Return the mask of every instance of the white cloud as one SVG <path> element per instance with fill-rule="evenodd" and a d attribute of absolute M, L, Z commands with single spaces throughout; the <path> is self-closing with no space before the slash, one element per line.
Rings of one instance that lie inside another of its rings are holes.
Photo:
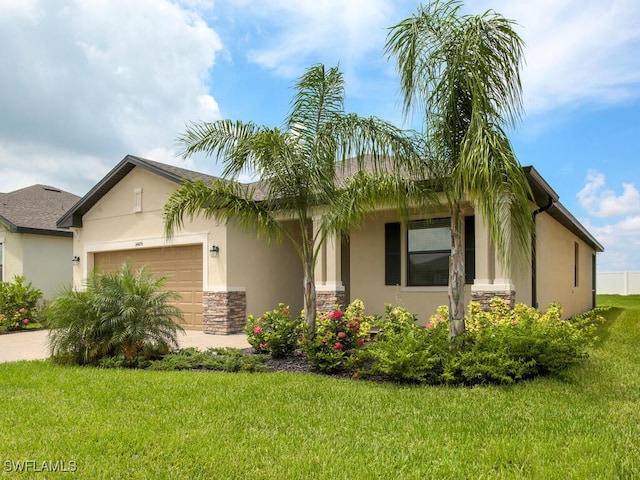
<path fill-rule="evenodd" d="M 386 35 L 386 29 L 393 20 L 396 4 L 387 0 L 325 0 L 321 2 L 281 0 L 247 1 L 230 0 L 223 3 L 243 18 L 250 44 L 248 59 L 287 78 L 297 77 L 303 69 L 311 63 L 320 62 L 332 65 L 338 62 L 352 63 L 371 60 L 370 54 L 383 59 L 382 49 Z"/>
<path fill-rule="evenodd" d="M 640 3 L 636 0 L 539 0 L 535 2 L 516 2 L 509 0 L 487 0 L 482 3 L 487 8 L 492 8 L 519 24 L 518 31 L 526 43 L 525 55 L 526 61 L 523 78 L 526 111 L 530 114 L 540 114 L 563 106 L 602 105 L 612 104 L 639 97 L 640 75 L 640 30 L 637 26 L 640 21 Z"/>
<path fill-rule="evenodd" d="M 45 172 L 49 173 L 48 182 L 63 188 L 67 181 L 66 172 L 73 172 L 76 183 L 74 193 L 85 193 L 91 186 L 92 179 L 99 178 L 128 153 L 140 155 L 153 151 L 170 150 L 186 122 L 194 120 L 214 120 L 221 117 L 218 106 L 208 89 L 209 74 L 222 43 L 217 34 L 204 21 L 195 8 L 204 8 L 211 3 L 198 0 L 186 0 L 181 3 L 173 3 L 167 0 L 138 0 L 131 2 L 64 0 L 53 2 L 46 0 L 23 2 L 0 0 L 0 61 L 5 67 L 0 70 L 0 104 L 4 106 L 0 111 L 0 189 L 7 192 L 9 180 L 15 185 L 20 177 L 22 186 L 32 183 Z M 54 162 L 59 168 L 40 168 L 46 162 Z"/>
<path fill-rule="evenodd" d="M 587 219 L 581 222 L 598 240 L 604 246 L 605 252 L 598 255 L 598 271 L 622 271 L 627 270 L 640 271 L 640 216 L 637 215 L 628 217 L 618 222 L 601 226 L 595 225 Z"/>
<path fill-rule="evenodd" d="M 585 186 L 578 192 L 577 196 L 581 206 L 592 216 L 597 217 L 611 217 L 634 214 L 640 213 L 640 193 L 636 188 L 634 184 L 622 183 L 623 193 L 618 195 L 612 190 L 606 188 L 606 180 L 604 174 L 594 171 L 589 171 L 586 180 Z"/>

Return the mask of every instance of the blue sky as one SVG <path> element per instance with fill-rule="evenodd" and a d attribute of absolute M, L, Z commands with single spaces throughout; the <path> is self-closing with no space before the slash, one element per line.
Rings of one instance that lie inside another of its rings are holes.
<path fill-rule="evenodd" d="M 386 28 L 415 12 L 419 2 L 400 0 L 146 0 L 126 1 L 47 0 L 0 0 L 0 85 L 0 191 L 5 192 L 37 183 L 51 184 L 82 196 L 128 153 L 216 174 L 220 169 L 202 156 L 185 162 L 175 157 L 175 139 L 188 121 L 227 118 L 247 120 L 273 126 L 279 126 L 287 114 L 294 81 L 312 64 L 340 65 L 346 79 L 347 110 L 364 115 L 374 115 L 408 128 L 412 123 L 403 122 L 394 65 L 383 56 Z M 490 7 L 518 23 L 517 30 L 527 44 L 523 73 L 525 117 L 510 135 L 521 164 L 534 166 L 560 196 L 560 200 L 607 249 L 598 259 L 600 270 L 640 270 L 640 166 L 637 144 L 640 132 L 640 1 L 626 0 L 468 0 L 463 11 L 478 14 Z"/>

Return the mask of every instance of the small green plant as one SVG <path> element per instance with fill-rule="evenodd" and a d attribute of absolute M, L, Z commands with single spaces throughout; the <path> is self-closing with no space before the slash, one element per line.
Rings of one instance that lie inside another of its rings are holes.
<path fill-rule="evenodd" d="M 309 332 L 304 333 L 301 345 L 303 350 L 313 365 L 323 372 L 330 373 L 343 369 L 355 349 L 364 347 L 366 338 L 370 329 L 371 317 L 365 317 L 365 332 L 361 331 L 364 307 L 360 300 L 356 300 L 344 312 L 337 307 L 330 312 L 322 314 L 316 323 L 316 330 L 313 335 Z"/>
<path fill-rule="evenodd" d="M 171 303 L 180 297 L 176 292 L 162 290 L 165 278 L 153 278 L 144 267 L 134 272 L 130 264 L 125 262 L 115 273 L 94 272 L 88 281 L 86 291 L 75 291 L 69 288 L 54 299 L 49 308 L 48 316 L 50 321 L 49 343 L 52 355 L 61 362 L 80 364 L 97 364 L 101 358 L 122 355 L 130 363 L 140 355 L 150 359 L 178 348 L 177 332 L 183 328 L 174 322 L 182 319 L 182 311 Z"/>
<path fill-rule="evenodd" d="M 247 338 L 250 345 L 259 353 L 268 353 L 274 358 L 282 358 L 292 353 L 296 348 L 303 329 L 304 321 L 301 317 L 292 319 L 290 315 L 290 308 L 281 302 L 277 308 L 265 313 L 261 317 L 256 317 L 252 315 L 248 316 L 247 324 L 244 330 L 248 336 Z"/>
<path fill-rule="evenodd" d="M 39 316 L 38 305 L 42 298 L 42 291 L 33 287 L 31 283 L 25 283 L 24 277 L 20 276 L 15 276 L 13 282 L 0 282 L 0 326 L 4 326 L 8 330 L 20 330 L 26 328 L 31 324 L 36 323 Z"/>
<path fill-rule="evenodd" d="M 174 353 L 170 353 L 155 359 L 150 359 L 141 354 L 132 359 L 128 359 L 122 354 L 112 357 L 104 357 L 98 361 L 98 366 L 102 368 L 134 368 L 166 371 L 189 370 L 209 370 L 214 371 L 237 372 L 241 371 L 250 372 L 264 371 L 266 368 L 264 364 L 265 356 L 261 355 L 245 355 L 240 349 L 230 348 L 212 348 L 202 351 L 192 348 L 185 348 Z"/>

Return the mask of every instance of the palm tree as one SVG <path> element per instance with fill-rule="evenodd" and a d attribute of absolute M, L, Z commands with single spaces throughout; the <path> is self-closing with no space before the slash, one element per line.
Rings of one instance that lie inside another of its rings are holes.
<path fill-rule="evenodd" d="M 239 121 L 223 120 L 210 123 L 193 123 L 177 141 L 183 147 L 182 156 L 186 158 L 199 151 L 223 161 L 222 177 L 206 185 L 202 180 L 186 182 L 170 196 L 165 206 L 165 233 L 169 238 L 176 229 L 182 227 L 184 217 L 200 215 L 225 221 L 231 219 L 265 237 L 268 242 L 284 237 L 291 242 L 302 263 L 304 279 L 304 315 L 311 332 L 315 332 L 316 300 L 314 270 L 321 245 L 329 235 L 342 236 L 363 220 L 365 213 L 381 202 L 392 203 L 401 206 L 414 187 L 402 176 L 383 171 L 382 164 L 404 165 L 405 173 L 410 172 L 415 158 L 413 142 L 402 131 L 388 123 L 374 117 L 364 118 L 344 112 L 344 80 L 337 67 L 327 69 L 320 63 L 309 68 L 298 81 L 289 116 L 285 119 L 284 130 Z M 261 177 L 258 182 L 248 185 L 239 183 L 236 178 L 243 172 L 256 172 Z M 372 173 L 363 172 L 365 161 L 376 167 Z M 292 220 L 297 226 L 294 232 L 288 227 Z"/>
<path fill-rule="evenodd" d="M 171 303 L 181 297 L 175 292 L 162 290 L 166 277 L 155 278 L 143 267 L 135 272 L 128 261 L 113 273 L 93 272 L 87 282 L 86 291 L 75 291 L 69 288 L 56 297 L 50 306 L 51 329 L 49 333 L 49 344 L 52 355 L 69 357 L 76 364 L 95 364 L 102 358 L 123 354 L 127 360 L 133 360 L 141 353 L 168 353 L 169 349 L 178 349 L 177 332 L 184 330 L 173 320 L 182 320 L 182 311 Z"/>
<path fill-rule="evenodd" d="M 464 218 L 461 211 L 462 201 L 472 201 L 483 218 L 499 257 L 506 265 L 510 265 L 516 254 L 528 251 L 533 226 L 529 201 L 531 194 L 525 175 L 511 147 L 505 128 L 515 126 L 522 112 L 520 69 L 523 57 L 523 43 L 513 28 L 513 22 L 490 10 L 481 15 L 460 15 L 462 3 L 455 0 L 443 2 L 435 0 L 426 7 L 419 6 L 417 13 L 390 28 L 386 46 L 387 55 L 396 59 L 401 85 L 405 115 L 412 111 L 415 104 L 424 109 L 430 171 L 439 173 L 439 187 L 444 193 L 447 205 L 451 212 L 451 233 L 452 245 L 449 268 L 450 335 L 454 337 L 464 332 L 464 251 L 461 234 Z"/>

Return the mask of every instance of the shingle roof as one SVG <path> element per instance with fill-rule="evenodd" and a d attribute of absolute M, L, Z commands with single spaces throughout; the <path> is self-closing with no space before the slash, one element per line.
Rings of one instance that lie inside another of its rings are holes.
<path fill-rule="evenodd" d="M 179 184 L 185 179 L 192 180 L 200 178 L 207 182 L 217 178 L 213 176 L 169 165 L 130 155 L 128 155 L 110 172 L 86 195 L 59 219 L 57 223 L 58 227 L 67 228 L 73 226 L 82 227 L 82 216 L 103 196 L 130 172 L 135 167 L 141 167 Z M 558 200 L 558 196 L 533 167 L 529 166 L 523 168 L 532 188 L 535 203 L 540 206 L 550 203 L 546 212 L 591 246 L 597 251 L 603 251 L 603 247 L 571 214 Z M 353 158 L 336 164 L 336 181 L 341 182 L 358 171 L 359 166 L 357 160 Z M 258 181 L 247 185 L 248 188 L 254 188 L 254 199 L 260 201 L 265 197 L 265 182 Z M 360 166 L 366 171 L 370 172 L 374 171 L 370 156 L 365 156 Z M 390 170 L 394 160 L 389 158 L 388 162 Z M 0 193 L 0 203 L 3 197 Z"/>
<path fill-rule="evenodd" d="M 57 219 L 81 198 L 76 195 L 51 186 L 38 184 L 8 193 L 0 193 L 0 221 L 6 224 L 11 232 L 67 236 L 72 235 L 68 230 L 57 228 L 56 223 Z"/>

